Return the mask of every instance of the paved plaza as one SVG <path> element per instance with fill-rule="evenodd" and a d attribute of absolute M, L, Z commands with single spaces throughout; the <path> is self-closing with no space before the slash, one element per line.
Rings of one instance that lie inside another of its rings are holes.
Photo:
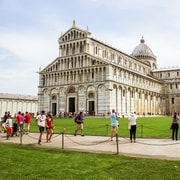
<path fill-rule="evenodd" d="M 83 137 L 79 135 L 76 136 L 68 134 L 53 134 L 52 141 L 53 142 L 47 143 L 45 139 L 46 135 L 44 132 L 43 136 L 42 145 L 38 145 L 38 141 L 39 133 L 30 133 L 27 135 L 23 135 L 22 137 L 14 136 L 7 140 L 5 133 L 0 133 L 0 143 L 12 143 L 22 145 L 28 145 L 36 147 L 43 147 L 52 148 L 67 149 L 80 151 L 87 152 L 101 153 L 118 154 L 132 156 L 141 157 L 154 158 L 163 159 L 180 160 L 180 141 L 173 141 L 170 139 L 155 139 L 137 138 L 136 143 L 130 143 L 129 138 L 118 137 L 118 139 L 114 138 L 114 140 L 110 142 L 110 137 L 104 136 L 85 136 Z"/>

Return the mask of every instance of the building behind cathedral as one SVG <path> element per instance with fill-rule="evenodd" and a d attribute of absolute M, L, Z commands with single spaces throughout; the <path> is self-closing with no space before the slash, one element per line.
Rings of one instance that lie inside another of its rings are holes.
<path fill-rule="evenodd" d="M 164 69 L 158 69 L 156 57 L 150 48 L 145 44 L 145 40 L 142 38 L 139 45 L 137 45 L 130 55 L 125 53 L 97 40 L 91 36 L 89 30 L 83 30 L 77 27 L 74 20 L 72 27 L 59 37 L 59 56 L 46 67 L 39 72 L 38 103 L 38 110 L 52 111 L 54 115 L 63 112 L 73 112 L 71 113 L 82 111 L 89 114 L 102 115 L 110 113 L 113 108 L 121 115 L 127 115 L 134 111 L 140 115 L 165 115 L 173 113 L 175 111 L 180 113 L 180 67 Z"/>
<path fill-rule="evenodd" d="M 4 116 L 5 112 L 9 111 L 13 118 L 20 110 L 23 113 L 28 112 L 32 114 L 32 115 L 36 115 L 36 114 L 38 110 L 38 98 L 39 97 L 30 95 L 14 94 L 4 93 L 0 93 L 0 118 Z"/>

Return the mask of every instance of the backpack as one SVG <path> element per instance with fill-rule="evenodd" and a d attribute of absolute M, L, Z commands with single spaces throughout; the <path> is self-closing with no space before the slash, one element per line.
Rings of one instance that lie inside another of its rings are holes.
<path fill-rule="evenodd" d="M 74 118 L 74 122 L 77 123 L 78 115 Z"/>

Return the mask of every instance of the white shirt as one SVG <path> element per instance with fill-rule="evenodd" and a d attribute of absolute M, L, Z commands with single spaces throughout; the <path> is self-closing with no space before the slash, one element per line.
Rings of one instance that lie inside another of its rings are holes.
<path fill-rule="evenodd" d="M 13 126 L 12 123 L 12 119 L 10 118 L 8 118 L 5 123 L 5 126 L 8 127 L 12 127 Z"/>
<path fill-rule="evenodd" d="M 131 114 L 129 118 L 130 125 L 133 126 L 131 125 L 136 125 L 136 115 L 135 114 Z"/>
<path fill-rule="evenodd" d="M 43 115 L 38 115 L 36 118 L 38 126 L 45 127 L 45 123 L 46 117 L 43 113 Z"/>

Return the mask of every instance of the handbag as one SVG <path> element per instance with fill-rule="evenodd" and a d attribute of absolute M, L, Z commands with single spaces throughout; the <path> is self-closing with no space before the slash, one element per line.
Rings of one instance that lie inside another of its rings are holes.
<path fill-rule="evenodd" d="M 131 128 L 131 123 L 129 121 L 128 126 L 129 131 Z"/>
<path fill-rule="evenodd" d="M 171 122 L 170 130 L 172 130 L 174 126 L 173 122 L 172 124 Z"/>

